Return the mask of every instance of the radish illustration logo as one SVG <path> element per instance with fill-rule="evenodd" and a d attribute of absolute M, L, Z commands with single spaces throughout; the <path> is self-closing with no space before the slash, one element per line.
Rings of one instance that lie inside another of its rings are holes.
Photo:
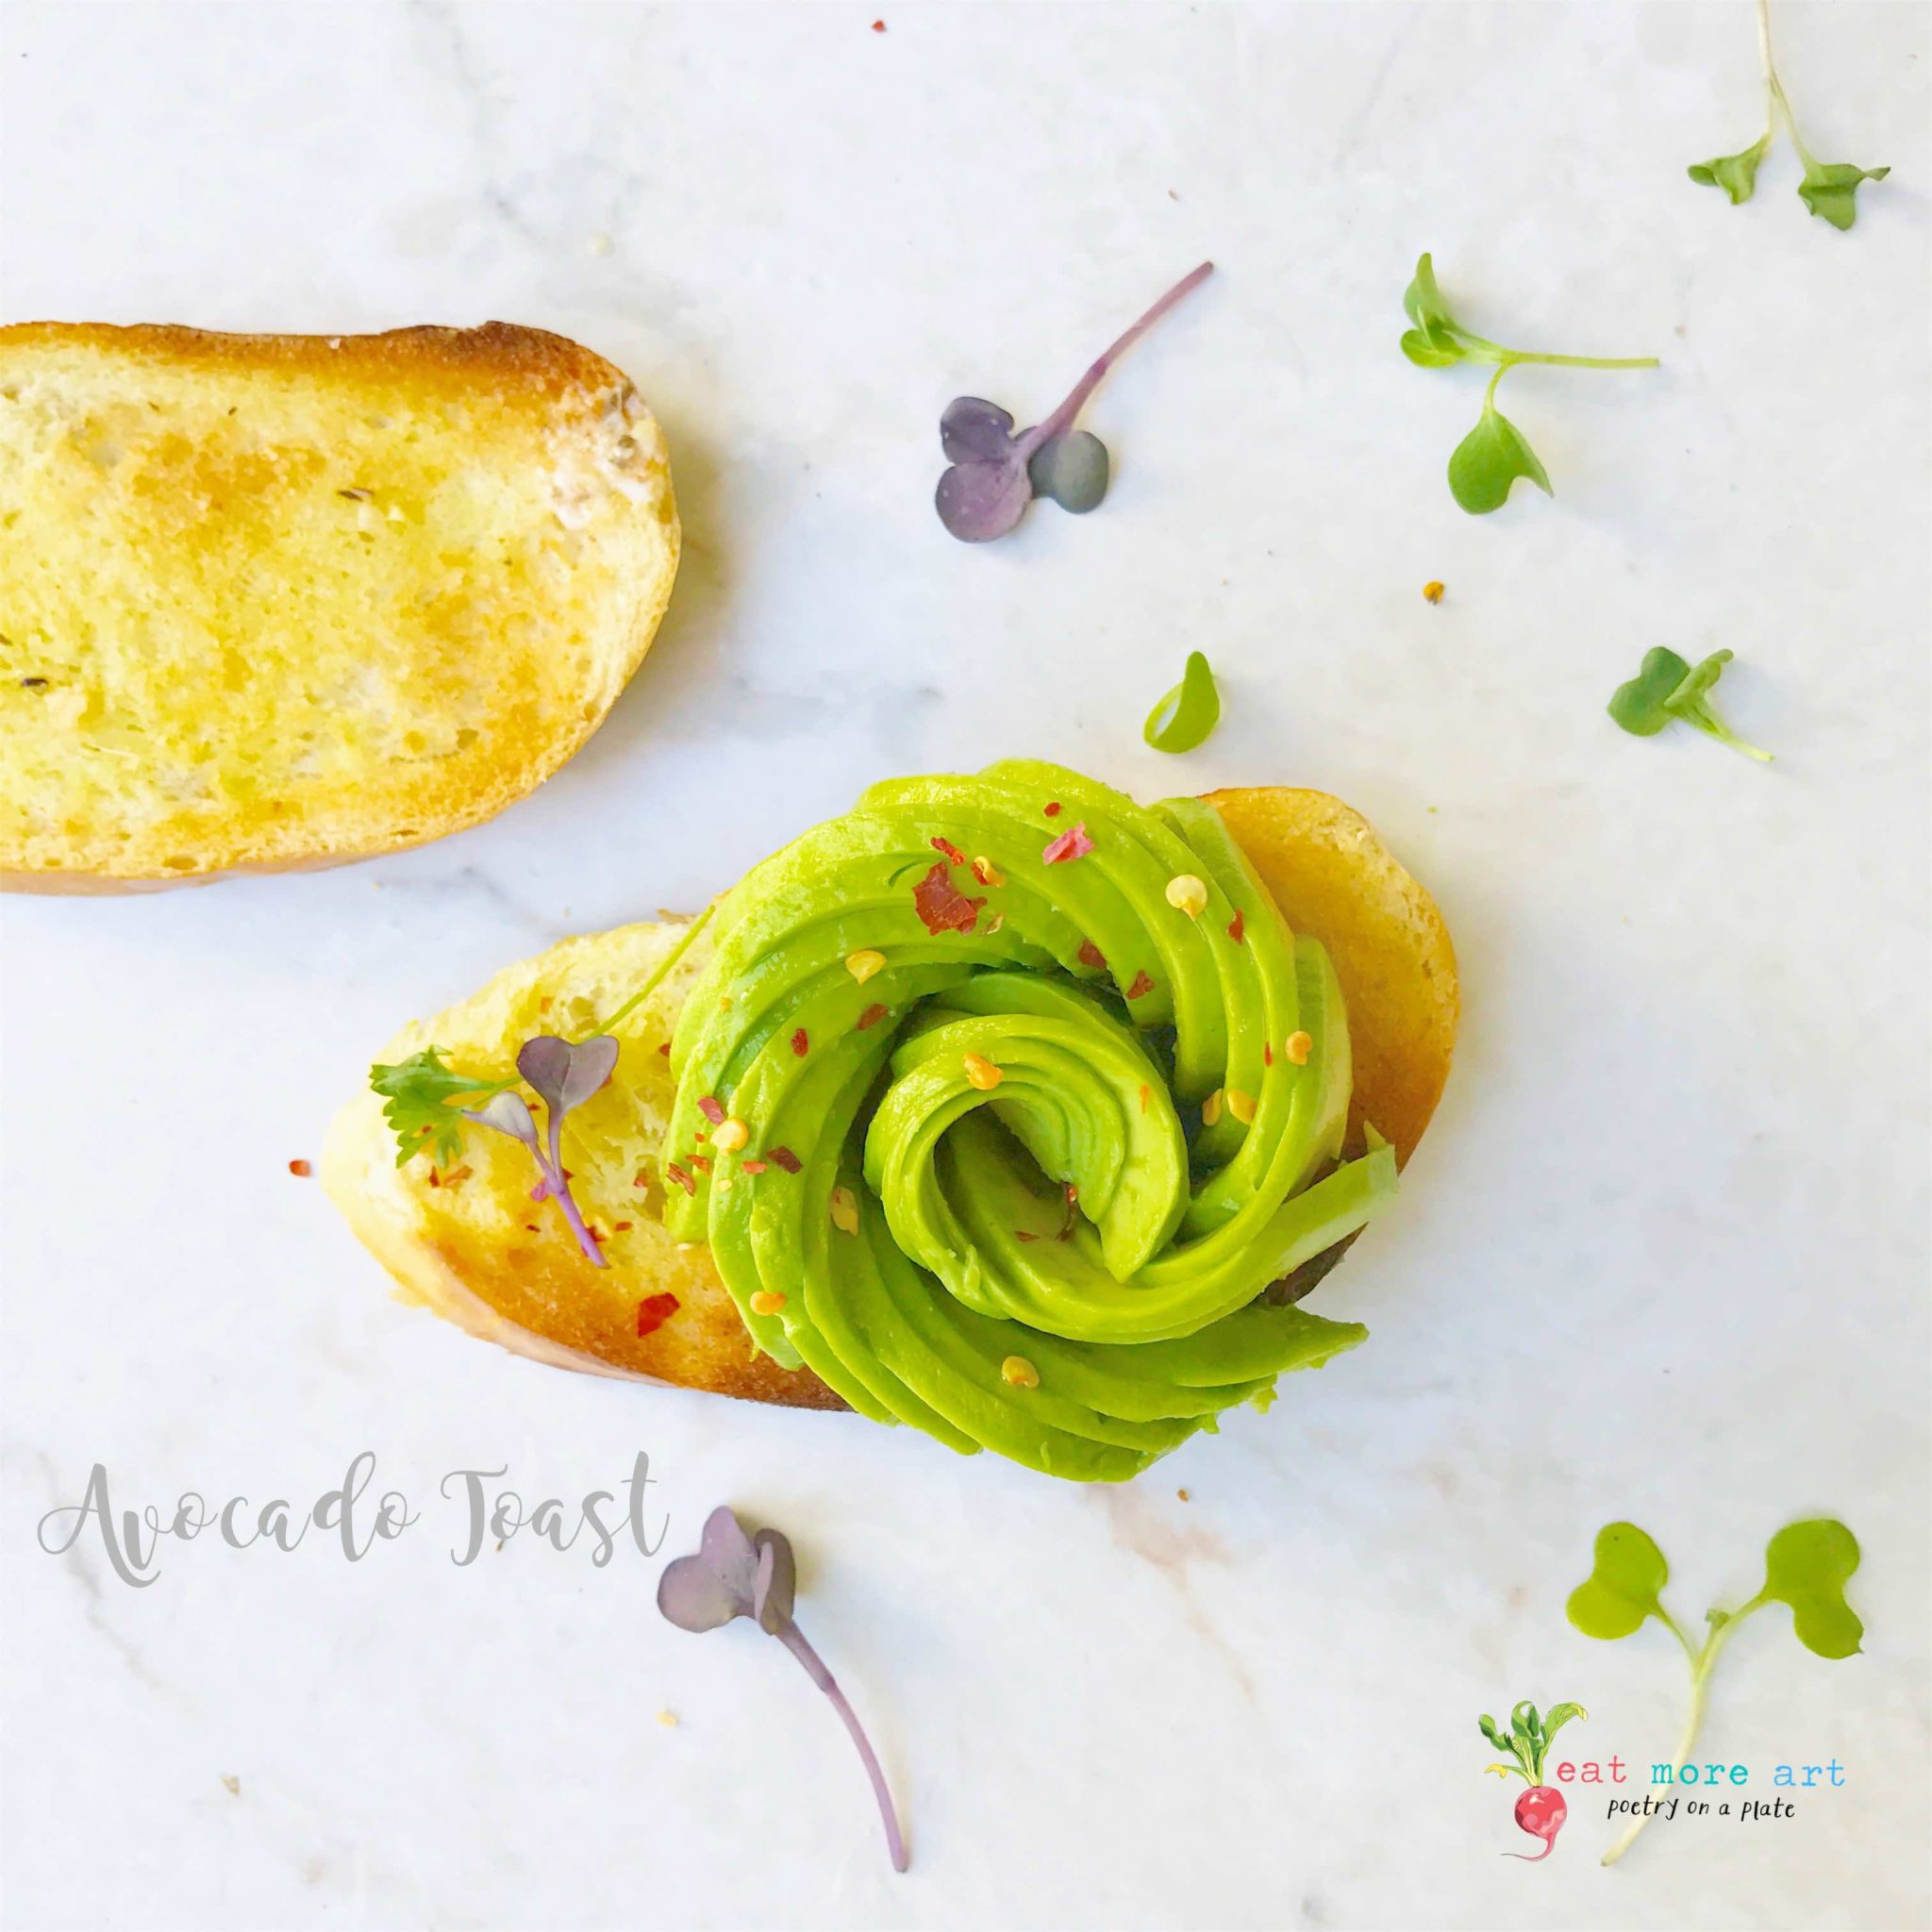
<path fill-rule="evenodd" d="M 1543 1771 L 1551 1740 L 1561 1726 L 1574 1718 L 1587 1719 L 1588 1713 L 1574 1702 L 1559 1703 L 1541 1718 L 1534 1705 L 1525 1701 L 1515 1706 L 1507 1735 L 1488 1713 L 1479 1718 L 1481 1731 L 1491 1743 L 1510 1757 L 1510 1763 L 1492 1763 L 1485 1769 L 1503 1777 L 1521 1775 L 1528 1788 L 1517 1799 L 1513 1815 L 1519 1828 L 1543 1842 L 1537 1854 L 1505 1853 L 1532 1863 L 1547 1857 L 1567 1817 L 1567 1805 L 1559 1790 L 1543 1784 Z"/>

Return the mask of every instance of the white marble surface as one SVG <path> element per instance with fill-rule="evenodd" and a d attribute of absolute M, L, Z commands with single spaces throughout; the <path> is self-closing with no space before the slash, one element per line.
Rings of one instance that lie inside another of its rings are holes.
<path fill-rule="evenodd" d="M 1819 149 L 1896 165 L 1847 237 L 1805 217 L 1782 151 L 1742 211 L 1682 175 L 1758 125 L 1751 17 L 1743 6 L 1223 7 L 65 6 L 12 0 L 0 12 L 0 312 L 325 331 L 506 316 L 579 336 L 633 373 L 671 436 L 689 549 L 659 643 L 595 742 L 541 792 L 484 829 L 378 864 L 126 902 L 5 904 L 5 1918 L 10 1926 L 1910 1927 L 1926 1924 L 1927 12 L 1918 6 L 1780 7 L 1788 80 Z M 1332 788 L 1368 811 L 1447 909 L 1466 979 L 1458 1072 L 1400 1208 L 1364 1241 L 1318 1304 L 1371 1324 L 1372 1345 L 1119 1493 L 1068 1489 L 868 1426 L 541 1371 L 400 1307 L 315 1188 L 288 1176 L 391 1028 L 557 936 L 695 901 L 875 774 L 1052 754 L 1142 792 L 1280 779 Z M 1595 1861 L 1611 1830 L 1578 1796 L 1555 1857 L 1529 1872 L 1474 1719 L 1523 1697 L 1588 1705 L 1574 1750 L 1648 1764 L 1675 1736 L 1683 1671 L 1664 1635 L 1595 1646 L 1561 1616 L 1597 1524 L 1627 1511 L 1673 1553 L 1685 1612 L 1750 1593 L 1767 1534 L 1801 1511 L 1840 1512 L 1864 1540 L 1865 1656 L 1827 1665 L 1766 1615 L 1740 1636 L 1716 1684 L 1708 1752 L 1753 1765 L 1837 1757 L 1849 1781 L 1781 1822 L 1660 1827 L 1615 1872 Z M 743 1626 L 699 1643 L 658 1622 L 643 1556 L 600 1569 L 522 1540 L 457 1568 L 445 1471 L 504 1464 L 527 1496 L 609 1485 L 647 1450 L 674 1548 L 721 1498 L 791 1530 L 807 1570 L 802 1620 L 876 1728 L 917 1846 L 909 1876 L 888 1873 L 848 1747 L 791 1663 Z M 1084 524 L 1047 508 L 999 547 L 956 546 L 932 517 L 938 409 L 962 389 L 1038 412 L 1165 282 L 1210 254 L 1221 273 L 1135 355 L 1089 416 L 1118 458 L 1114 496 Z M 175 1549 L 149 1589 L 36 1548 L 36 1522 L 106 1463 L 124 1507 L 200 1491 L 313 1498 L 365 1447 L 425 1520 L 352 1568 L 331 1550 Z M 1470 520 L 1441 480 L 1481 378 L 1412 370 L 1395 351 L 1402 287 L 1424 246 L 1475 325 L 1533 344 L 1665 358 L 1654 376 L 1517 374 L 1505 391 L 1559 491 Z M 1780 758 L 1765 772 L 1688 735 L 1638 743 L 1607 724 L 1604 699 L 1649 644 L 1739 650 L 1724 707 Z M 1141 746 L 1140 719 L 1196 643 L 1224 675 L 1228 722 L 1183 763 Z"/>

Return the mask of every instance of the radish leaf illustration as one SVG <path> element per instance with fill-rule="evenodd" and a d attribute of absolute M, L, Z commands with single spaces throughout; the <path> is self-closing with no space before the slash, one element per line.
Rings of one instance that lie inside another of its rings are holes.
<path fill-rule="evenodd" d="M 1509 1764 L 1492 1764 L 1486 1769 L 1504 1776 L 1521 1775 L 1529 1788 L 1519 1796 L 1513 1813 L 1520 1829 L 1542 1840 L 1542 1849 L 1536 1854 L 1508 1853 L 1504 1855 L 1533 1862 L 1547 1857 L 1567 1816 L 1567 1805 L 1559 1791 L 1543 1784 L 1543 1771 L 1551 1740 L 1561 1725 L 1574 1718 L 1588 1718 L 1580 1705 L 1565 1702 L 1553 1707 L 1546 1716 L 1540 1716 L 1535 1706 L 1527 1701 L 1518 1704 L 1511 1714 L 1509 1732 L 1505 1736 L 1491 1714 L 1481 1714 L 1478 1726 L 1491 1743 L 1515 1760 Z"/>
<path fill-rule="evenodd" d="M 1844 1585 L 1859 1565 L 1860 1550 L 1849 1528 L 1835 1520 L 1811 1520 L 1790 1524 L 1773 1537 L 1766 1550 L 1766 1579 L 1757 1595 L 1733 1611 L 1716 1607 L 1706 1612 L 1707 1634 L 1697 1645 L 1661 1602 L 1660 1592 L 1670 1577 L 1667 1560 L 1654 1541 L 1638 1526 L 1624 1522 L 1608 1524 L 1596 1537 L 1592 1573 L 1569 1597 L 1565 1613 L 1583 1634 L 1608 1641 L 1629 1636 L 1653 1615 L 1672 1632 L 1685 1654 L 1691 1674 L 1691 1701 L 1672 1765 L 1674 1780 L 1696 1743 L 1716 1658 L 1739 1624 L 1768 1603 L 1782 1602 L 1792 1609 L 1794 1633 L 1817 1656 L 1839 1660 L 1858 1652 L 1864 1626 L 1844 1598 Z M 1602 1863 L 1612 1865 L 1626 1852 L 1649 1820 L 1637 1818 L 1605 1853 Z"/>

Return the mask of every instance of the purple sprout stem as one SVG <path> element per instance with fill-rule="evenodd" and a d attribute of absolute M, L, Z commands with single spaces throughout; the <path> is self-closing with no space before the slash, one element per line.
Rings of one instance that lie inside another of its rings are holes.
<path fill-rule="evenodd" d="M 1043 442 L 1071 429 L 1081 408 L 1116 361 L 1142 335 L 1212 272 L 1212 261 L 1205 261 L 1167 291 L 1091 364 L 1062 403 L 1037 425 L 1016 441 L 1013 456 L 1024 461 Z"/>
<path fill-rule="evenodd" d="M 608 1264 L 583 1220 L 572 1194 L 564 1173 L 560 1151 L 561 1109 L 546 1103 L 549 1158 L 543 1176 L 581 1250 L 593 1266 L 605 1269 Z M 540 1167 L 545 1166 L 540 1156 Z"/>
<path fill-rule="evenodd" d="M 826 1667 L 794 1623 L 787 1617 L 774 1632 L 799 1661 L 816 1685 L 832 1703 L 856 1745 L 871 1783 L 879 1808 L 893 1869 L 901 1874 L 908 1870 L 909 1861 L 893 1802 L 878 1761 L 855 1711 Z"/>

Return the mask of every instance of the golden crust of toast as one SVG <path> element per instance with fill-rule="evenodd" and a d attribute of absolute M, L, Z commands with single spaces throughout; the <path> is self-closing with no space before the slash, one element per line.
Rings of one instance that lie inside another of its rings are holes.
<path fill-rule="evenodd" d="M 437 1174 L 421 1157 L 401 1167 L 376 1095 L 365 1090 L 336 1117 L 319 1165 L 323 1183 L 358 1235 L 396 1279 L 403 1298 L 424 1304 L 485 1338 L 541 1359 L 796 1407 L 843 1407 L 809 1370 L 787 1371 L 751 1354 L 748 1337 L 703 1244 L 677 1244 L 662 1226 L 655 1161 L 675 1089 L 664 1047 L 708 948 L 701 935 L 655 993 L 619 1026 L 623 1077 L 572 1115 L 567 1151 L 575 1191 L 611 1266 L 589 1268 L 553 1208 L 530 1203 L 531 1167 L 524 1148 L 485 1129 L 469 1133 L 457 1169 Z M 1322 792 L 1259 788 L 1211 796 L 1291 920 L 1329 947 L 1348 1002 L 1357 1082 L 1355 1120 L 1371 1119 L 1407 1158 L 1424 1129 L 1447 1075 L 1458 1011 L 1454 956 L 1440 913 L 1358 815 Z M 581 1039 L 624 1004 L 683 936 L 688 921 L 665 921 L 568 941 L 497 975 L 468 1001 L 396 1037 L 379 1058 L 393 1062 L 433 1042 L 459 1073 L 498 1074 L 523 1040 L 542 1031 Z M 676 1313 L 640 1337 L 639 1305 L 666 1292 L 678 1298 Z"/>
<path fill-rule="evenodd" d="M 1320 939 L 1333 960 L 1347 1004 L 1354 1075 L 1349 1134 L 1357 1146 L 1365 1119 L 1388 1139 L 1404 1163 L 1423 1136 L 1448 1078 L 1459 1017 L 1459 990 L 1454 951 L 1446 925 L 1431 896 L 1396 860 L 1363 816 L 1325 792 L 1282 788 L 1245 788 L 1207 794 L 1274 896 L 1291 929 Z"/>
<path fill-rule="evenodd" d="M 177 326 L 31 324 L 0 334 L 0 890 L 101 892 L 201 881 L 226 873 L 310 868 L 411 845 L 483 821 L 550 776 L 597 727 L 647 650 L 670 594 L 681 541 L 662 434 L 621 370 L 567 339 L 507 324 L 330 337 L 228 335 Z"/>

